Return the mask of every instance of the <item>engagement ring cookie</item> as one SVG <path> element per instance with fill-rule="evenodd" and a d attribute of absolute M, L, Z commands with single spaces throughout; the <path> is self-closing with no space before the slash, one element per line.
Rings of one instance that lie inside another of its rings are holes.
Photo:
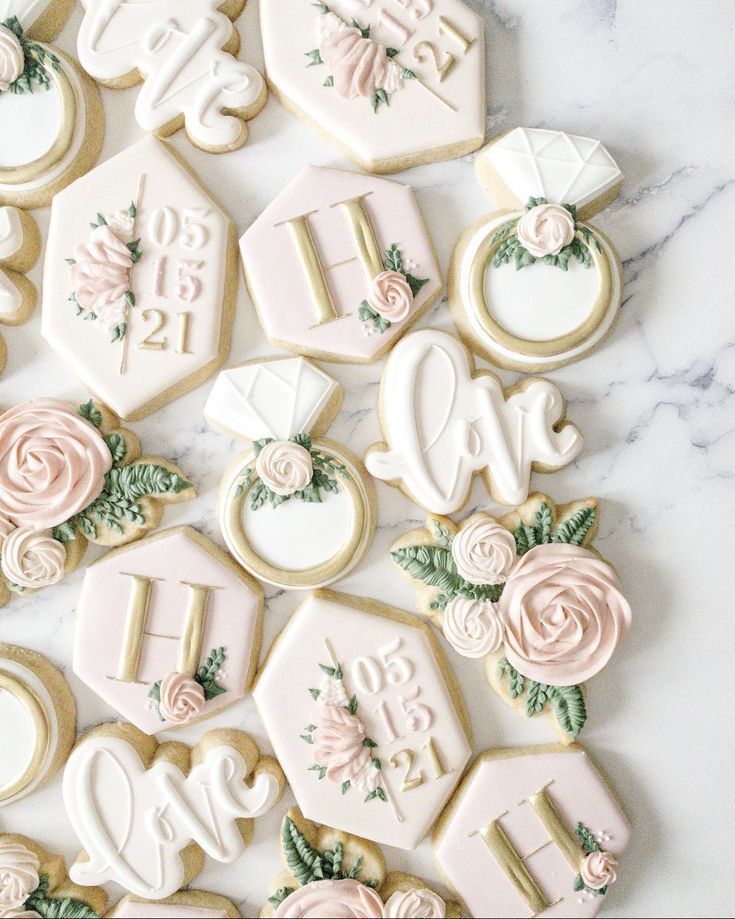
<path fill-rule="evenodd" d="M 266 336 L 277 347 L 327 360 L 362 363 L 379 359 L 437 299 L 443 282 L 432 244 L 411 188 L 396 182 L 328 168 L 310 166 L 303 169 L 252 224 L 239 241 L 247 286 Z"/>
<path fill-rule="evenodd" d="M 393 350 L 384 369 L 380 388 L 379 415 L 385 443 L 372 446 L 366 458 L 366 467 L 373 476 L 401 488 L 414 502 L 433 514 L 451 514 L 466 504 L 474 475 L 480 471 L 490 493 L 499 504 L 522 503 L 528 496 L 531 471 L 552 472 L 572 462 L 582 449 L 582 438 L 576 426 L 565 421 L 565 402 L 558 388 L 547 380 L 529 378 L 505 390 L 496 376 L 486 370 L 476 371 L 473 357 L 455 337 L 437 330 L 424 330 L 407 335 Z"/>
<path fill-rule="evenodd" d="M 483 658 L 490 685 L 523 716 L 550 715 L 566 744 L 576 739 L 587 718 L 582 684 L 604 668 L 631 626 L 631 609 L 621 590 L 616 573 L 590 546 L 598 527 L 598 500 L 587 499 L 558 507 L 547 496 L 535 493 L 518 509 L 498 519 L 478 512 L 457 525 L 447 518 L 430 516 L 424 529 L 412 531 L 399 538 L 392 547 L 390 556 L 417 588 L 419 612 L 433 620 L 455 651 L 467 658 Z"/>
<path fill-rule="evenodd" d="M 52 47 L 28 36 L 16 15 L 2 16 L 7 3 L 0 3 L 0 179 L 0 203 L 28 207 L 40 207 L 49 204 L 54 195 L 90 169 L 99 155 L 104 133 L 104 115 L 98 89 L 71 58 Z M 22 12 L 20 7 L 39 9 L 42 5 L 10 1 L 14 13 Z"/>
<path fill-rule="evenodd" d="M 580 745 L 494 749 L 480 755 L 443 813 L 433 835 L 434 853 L 438 868 L 472 915 L 509 918 L 537 916 L 582 919 L 597 915 L 618 875 L 619 861 L 630 841 L 631 829 L 611 790 Z"/>
<path fill-rule="evenodd" d="M 0 325 L 17 325 L 26 321 L 34 309 L 37 297 L 35 287 L 24 275 L 35 265 L 39 255 L 41 243 L 39 231 L 36 223 L 31 216 L 13 206 L 2 206 L 0 210 Z M 0 373 L 4 370 L 7 354 L 7 348 L 0 334 Z"/>
<path fill-rule="evenodd" d="M 125 420 L 137 420 L 200 384 L 216 370 L 228 353 L 237 284 L 235 229 L 229 218 L 168 144 L 149 137 L 110 159 L 54 199 L 45 258 L 42 332 L 47 341 L 102 401 Z"/>
<path fill-rule="evenodd" d="M 251 442 L 249 449 L 232 463 L 223 478 L 218 499 L 218 519 L 225 542 L 236 560 L 259 578 L 285 589 L 320 587 L 333 582 L 353 568 L 366 552 L 374 535 L 376 510 L 373 484 L 358 459 L 344 447 L 321 437 L 339 410 L 342 396 L 338 383 L 305 358 L 273 359 L 249 363 L 220 373 L 205 406 L 205 417 L 212 428 Z"/>
<path fill-rule="evenodd" d="M 578 359 L 598 345 L 612 327 L 622 299 L 623 273 L 619 257 L 606 235 L 585 221 L 610 204 L 620 191 L 624 176 L 601 142 L 553 130 L 516 128 L 487 146 L 476 159 L 477 179 L 499 208 L 465 231 L 454 250 L 449 280 L 449 300 L 457 327 L 473 349 L 496 365 L 521 371 L 544 371 Z"/>
<path fill-rule="evenodd" d="M 204 718 L 245 696 L 255 675 L 261 642 L 263 591 L 223 550 L 189 526 L 167 529 L 132 546 L 105 555 L 87 570 L 77 612 L 73 671 L 126 719 L 148 735 Z"/>
<path fill-rule="evenodd" d="M 85 734 L 72 752 L 64 772 L 63 793 L 68 817 L 84 849 L 70 870 L 71 879 L 84 887 L 113 880 L 139 898 L 162 901 L 190 883 L 203 867 L 205 856 L 229 865 L 241 857 L 252 838 L 254 819 L 268 812 L 278 802 L 284 787 L 283 773 L 273 758 L 261 757 L 254 741 L 240 730 L 224 729 L 209 731 L 193 748 L 181 743 L 158 743 L 130 725 L 100 725 Z"/>
<path fill-rule="evenodd" d="M 0 747 L 0 807 L 10 804 L 30 794 L 52 778 L 65 762 L 75 740 L 75 702 L 69 687 L 61 673 L 41 655 L 27 649 L 0 643 L 0 723 L 6 739 Z M 3 901 L 0 893 L 0 907 Z"/>
<path fill-rule="evenodd" d="M 107 895 L 101 887 L 83 888 L 69 881 L 64 860 L 60 857 L 49 853 L 28 837 L 16 834 L 0 834 L 0 917 L 47 917 L 95 919 L 103 915 L 107 901 Z"/>
<path fill-rule="evenodd" d="M 307 0 L 261 0 L 260 17 L 268 82 L 285 106 L 330 140 L 367 172 L 393 173 L 413 166 L 468 154 L 482 143 L 485 131 L 485 57 L 483 20 L 460 0 L 335 0 L 318 4 Z"/>
<path fill-rule="evenodd" d="M 143 82 L 135 107 L 136 120 L 142 129 L 164 136 L 184 128 L 190 141 L 203 150 L 216 153 L 237 149 L 245 143 L 248 133 L 246 122 L 257 114 L 265 104 L 267 92 L 263 78 L 255 68 L 235 59 L 241 43 L 233 22 L 245 7 L 245 0 L 162 0 L 141 3 L 136 0 L 83 0 L 85 14 L 78 34 L 77 51 L 82 66 L 98 83 L 115 88 L 124 88 Z"/>
<path fill-rule="evenodd" d="M 368 919 L 406 919 L 410 917 L 426 917 L 430 919 L 460 919 L 461 910 L 458 904 L 446 901 L 419 878 L 397 871 L 387 873 L 383 854 L 376 845 L 362 838 L 323 826 L 319 827 L 304 818 L 298 808 L 291 808 L 282 823 L 280 840 L 281 854 L 285 869 L 273 882 L 268 903 L 260 913 L 261 918 L 288 919 L 307 916 L 344 916 Z"/>
<path fill-rule="evenodd" d="M 74 0 L 0 0 L 0 21 L 5 21 L 15 17 L 28 37 L 37 41 L 46 42 L 51 41 L 62 29 L 74 5 Z"/>
<path fill-rule="evenodd" d="M 471 735 L 464 705 L 446 659 L 429 627 L 413 616 L 382 604 L 328 591 L 316 591 L 301 604 L 273 646 L 252 690 L 268 734 L 301 810 L 308 819 L 402 849 L 414 849 L 427 834 L 459 780 L 471 754 Z"/>
<path fill-rule="evenodd" d="M 10 592 L 22 594 L 55 584 L 79 565 L 88 542 L 104 546 L 116 546 L 131 542 L 158 526 L 163 516 L 163 504 L 189 500 L 197 494 L 178 467 L 163 458 L 142 455 L 139 440 L 131 430 L 119 427 L 119 419 L 107 409 L 91 401 L 76 407 L 60 400 L 44 398 L 22 403 L 0 415 L 0 607 L 10 599 Z"/>
<path fill-rule="evenodd" d="M 106 915 L 106 919 L 239 919 L 240 913 L 236 906 L 228 899 L 222 896 L 201 890 L 189 890 L 178 892 L 160 901 L 145 900 L 133 895 L 127 895 L 114 906 Z"/>

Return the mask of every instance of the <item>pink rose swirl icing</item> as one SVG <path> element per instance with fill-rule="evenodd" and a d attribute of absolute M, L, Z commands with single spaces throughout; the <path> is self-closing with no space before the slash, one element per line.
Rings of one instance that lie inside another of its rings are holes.
<path fill-rule="evenodd" d="M 558 204 L 545 204 L 531 208 L 520 218 L 516 226 L 516 235 L 519 241 L 528 252 L 537 258 L 542 258 L 547 255 L 558 255 L 561 249 L 573 242 L 575 233 L 573 217 L 566 208 Z"/>
<path fill-rule="evenodd" d="M 61 401 L 45 398 L 21 404 L 0 416 L 0 513 L 18 526 L 31 526 L 41 529 L 53 528 L 87 507 L 102 491 L 105 475 L 112 466 L 111 454 L 101 435 L 93 425 L 80 417 L 72 407 Z"/>
<path fill-rule="evenodd" d="M 504 628 L 505 653 L 509 663 L 524 676 L 542 683 L 559 686 L 584 682 L 603 668 L 627 632 L 631 619 L 630 606 L 622 595 L 617 577 L 611 567 L 586 548 L 559 543 L 535 546 L 514 565 L 496 609 Z"/>
<path fill-rule="evenodd" d="M 398 272 L 392 271 L 383 271 L 374 278 L 367 298 L 370 305 L 379 315 L 393 323 L 401 321 L 407 317 L 413 305 L 413 292 L 406 278 Z"/>
<path fill-rule="evenodd" d="M 14 32 L 5 26 L 0 25 L 0 92 L 4 92 L 23 74 L 25 66 L 24 55 L 21 44 Z"/>
<path fill-rule="evenodd" d="M 75 264 L 70 267 L 71 282 L 77 302 L 85 311 L 94 313 L 107 328 L 112 328 L 124 319 L 126 306 L 125 295 L 130 290 L 130 273 L 133 263 L 131 252 L 108 225 L 103 225 L 94 229 L 88 243 L 79 245 L 74 254 Z"/>
<path fill-rule="evenodd" d="M 326 775 L 329 780 L 339 783 L 355 780 L 368 765 L 371 758 L 369 750 L 362 745 L 366 735 L 362 722 L 343 708 L 330 705 L 320 705 L 315 708 L 313 717 L 315 726 L 312 736 L 315 744 L 313 754 L 314 762 L 327 769 Z"/>
<path fill-rule="evenodd" d="M 53 585 L 63 578 L 66 558 L 66 549 L 63 543 L 53 538 L 49 530 L 38 530 L 28 527 L 20 527 L 13 530 L 3 542 L 0 557 L 0 564 L 4 575 L 13 583 L 25 588 L 36 589 Z"/>
<path fill-rule="evenodd" d="M 28 897 L 39 885 L 39 872 L 40 862 L 38 856 L 19 843 L 9 842 L 0 845 L 0 915 L 5 915 L 7 911 L 13 910 L 22 907 Z"/>
<path fill-rule="evenodd" d="M 383 919 L 383 904 L 379 895 L 373 890 L 353 879 L 314 881 L 294 891 L 280 904 L 275 913 L 276 919 L 298 919 L 310 917 L 317 919 Z"/>
<path fill-rule="evenodd" d="M 182 725 L 187 723 L 196 717 L 201 711 L 206 701 L 203 687 L 192 677 L 187 674 L 174 672 L 167 676 L 161 681 L 160 692 L 159 710 L 162 717 L 171 724 Z"/>
<path fill-rule="evenodd" d="M 319 49 L 322 60 L 329 68 L 334 79 L 334 88 L 339 95 L 345 98 L 365 97 L 371 99 L 379 88 L 389 93 L 394 91 L 401 85 L 401 69 L 389 59 L 384 48 L 381 44 L 363 36 L 359 29 L 348 26 L 332 12 L 320 17 L 320 42 Z"/>
<path fill-rule="evenodd" d="M 273 441 L 262 448 L 256 460 L 256 473 L 263 483 L 276 494 L 283 496 L 289 496 L 309 485 L 313 476 L 313 462 L 309 451 L 301 445 L 288 441 Z"/>
<path fill-rule="evenodd" d="M 588 854 L 581 864 L 580 873 L 586 886 L 594 890 L 598 890 L 616 881 L 618 862 L 614 854 L 606 851 L 601 851 Z"/>

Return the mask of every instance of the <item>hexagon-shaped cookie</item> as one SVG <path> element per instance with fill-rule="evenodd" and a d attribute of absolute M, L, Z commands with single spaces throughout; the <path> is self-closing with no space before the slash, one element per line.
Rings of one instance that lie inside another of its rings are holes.
<path fill-rule="evenodd" d="M 518 917 L 591 917 L 596 916 L 619 872 L 618 862 L 630 841 L 631 829 L 614 795 L 582 747 L 578 745 L 489 750 L 478 758 L 441 817 L 434 833 L 434 853 L 439 869 L 473 916 Z"/>
<path fill-rule="evenodd" d="M 261 640 L 263 591 L 223 550 L 189 526 L 164 530 L 131 546 L 111 551 L 87 570 L 78 607 L 73 669 L 79 677 L 125 718 L 147 734 L 189 723 L 208 715 L 243 697 L 250 687 L 257 663 Z"/>
<path fill-rule="evenodd" d="M 229 219 L 169 145 L 150 136 L 97 167 L 54 198 L 44 268 L 42 334 L 100 400 L 127 421 L 141 418 L 202 382 L 215 371 L 227 354 L 237 285 L 235 230 Z"/>
<path fill-rule="evenodd" d="M 461 776 L 471 752 L 469 728 L 461 696 L 436 639 L 426 625 L 406 613 L 375 602 L 319 590 L 303 602 L 272 649 L 252 691 L 277 756 L 306 818 L 379 842 L 413 850 L 427 834 Z"/>
<path fill-rule="evenodd" d="M 239 240 L 246 281 L 266 336 L 278 347 L 327 360 L 362 363 L 379 359 L 438 298 L 442 281 L 436 256 L 411 187 L 392 181 L 329 168 L 310 166 L 303 169 L 262 213 Z"/>
<path fill-rule="evenodd" d="M 267 78 L 284 105 L 329 139 L 368 172 L 391 173 L 422 163 L 448 159 L 468 153 L 481 144 L 485 128 L 485 61 L 483 20 L 460 0 L 332 0 L 324 4 L 303 0 L 261 0 L 260 13 Z"/>

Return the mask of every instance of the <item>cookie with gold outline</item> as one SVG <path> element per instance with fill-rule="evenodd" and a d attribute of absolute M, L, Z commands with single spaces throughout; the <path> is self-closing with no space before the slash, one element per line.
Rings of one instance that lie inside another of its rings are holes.
<path fill-rule="evenodd" d="M 0 209 L 0 325 L 12 326 L 21 324 L 28 319 L 36 305 L 37 293 L 34 285 L 25 275 L 33 268 L 40 254 L 41 243 L 39 230 L 35 221 L 30 215 L 15 207 L 3 205 Z M 6 365 L 7 347 L 0 334 L 0 374 Z"/>
<path fill-rule="evenodd" d="M 240 913 L 237 907 L 226 897 L 205 890 L 190 890 L 180 891 L 160 901 L 146 900 L 133 895 L 127 895 L 115 904 L 105 915 L 105 919 L 239 919 Z"/>

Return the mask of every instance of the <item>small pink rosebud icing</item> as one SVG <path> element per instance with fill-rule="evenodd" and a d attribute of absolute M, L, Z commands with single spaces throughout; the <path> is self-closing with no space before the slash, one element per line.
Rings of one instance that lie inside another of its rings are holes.
<path fill-rule="evenodd" d="M 375 891 L 354 879 L 314 881 L 294 891 L 280 904 L 275 913 L 276 919 L 340 919 L 383 919 L 383 901 Z"/>
<path fill-rule="evenodd" d="M 262 482 L 277 495 L 288 496 L 306 488 L 310 483 L 314 473 L 311 455 L 305 447 L 290 441 L 273 441 L 262 448 L 256 460 L 256 473 Z"/>
<path fill-rule="evenodd" d="M 543 204 L 530 209 L 520 218 L 516 226 L 516 236 L 525 249 L 536 258 L 542 258 L 547 255 L 558 255 L 561 249 L 573 242 L 575 232 L 574 219 L 566 208 L 558 204 Z"/>
<path fill-rule="evenodd" d="M 0 25 L 0 92 L 4 92 L 23 74 L 25 66 L 23 49 L 19 40 L 13 31 L 4 25 Z"/>
<path fill-rule="evenodd" d="M 161 681 L 159 709 L 161 715 L 167 722 L 177 725 L 183 725 L 195 718 L 201 711 L 206 701 L 203 687 L 192 677 L 187 674 L 177 672 L 173 672 Z"/>
<path fill-rule="evenodd" d="M 618 861 L 614 854 L 607 851 L 600 851 L 588 854 L 583 861 L 580 870 L 581 876 L 586 886 L 594 890 L 599 890 L 617 881 L 617 873 Z"/>
<path fill-rule="evenodd" d="M 413 292 L 406 278 L 399 272 L 386 270 L 380 273 L 373 279 L 368 297 L 368 303 L 378 314 L 392 323 L 400 322 L 407 317 L 413 305 Z"/>
<path fill-rule="evenodd" d="M 39 885 L 39 873 L 40 861 L 37 855 L 21 844 L 13 842 L 0 844 L 0 916 L 6 916 L 8 911 L 21 908 L 30 895 Z"/>

